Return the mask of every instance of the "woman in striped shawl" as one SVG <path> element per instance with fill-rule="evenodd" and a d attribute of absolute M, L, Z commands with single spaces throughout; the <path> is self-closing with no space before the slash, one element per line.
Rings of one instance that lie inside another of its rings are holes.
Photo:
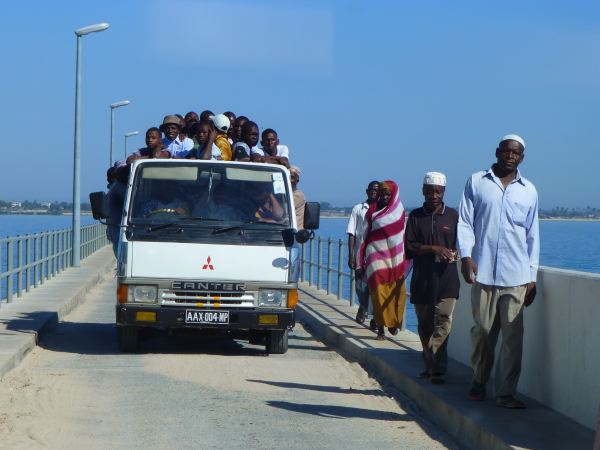
<path fill-rule="evenodd" d="M 366 270 L 366 274 L 378 329 L 377 340 L 384 340 L 384 326 L 395 336 L 402 324 L 406 300 L 405 277 L 408 271 L 409 263 L 404 254 L 405 211 L 399 196 L 398 187 L 395 182 L 387 180 L 380 184 L 380 190 L 377 202 L 370 205 L 365 218 L 368 226 L 357 263 L 357 269 Z"/>

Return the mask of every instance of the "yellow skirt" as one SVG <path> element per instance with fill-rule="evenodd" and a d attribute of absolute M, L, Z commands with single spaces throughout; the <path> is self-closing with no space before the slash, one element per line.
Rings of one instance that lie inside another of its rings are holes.
<path fill-rule="evenodd" d="M 405 280 L 401 279 L 393 282 L 379 285 L 374 289 L 370 289 L 371 301 L 372 301 L 375 318 L 378 325 L 390 328 L 395 327 L 400 328 L 403 321 L 406 302 L 406 297 Z"/>

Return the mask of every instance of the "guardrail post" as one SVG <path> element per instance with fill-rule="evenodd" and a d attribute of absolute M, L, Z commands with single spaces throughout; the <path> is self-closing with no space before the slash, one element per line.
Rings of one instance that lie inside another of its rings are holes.
<path fill-rule="evenodd" d="M 69 266 L 69 253 L 68 240 L 68 236 L 69 230 L 65 229 L 64 229 L 62 233 L 63 233 L 63 260 L 62 258 L 63 269 L 67 269 Z"/>
<path fill-rule="evenodd" d="M 21 297 L 23 288 L 23 264 L 22 243 L 22 239 L 17 236 L 17 242 L 16 240 L 17 246 L 17 297 Z"/>
<path fill-rule="evenodd" d="M 33 258 L 34 280 L 34 288 L 37 288 L 38 284 L 39 274 L 38 260 L 39 256 L 38 247 L 38 238 L 36 235 L 33 239 Z"/>
<path fill-rule="evenodd" d="M 25 260 L 26 267 L 25 269 L 26 281 L 25 288 L 26 292 L 30 292 L 31 282 L 31 237 L 27 237 L 25 244 L 25 251 L 26 255 Z"/>
<path fill-rule="evenodd" d="M 13 293 L 13 270 L 14 260 L 13 262 L 14 254 L 13 242 L 12 238 L 8 238 L 7 259 L 7 303 L 10 303 L 12 301 Z"/>
<path fill-rule="evenodd" d="M 57 273 L 60 273 L 62 270 L 62 233 L 59 229 L 57 232 L 56 250 L 57 260 Z"/>
<path fill-rule="evenodd" d="M 341 299 L 343 296 L 343 240 L 339 238 L 338 243 L 338 260 L 337 283 L 337 299 Z"/>
<path fill-rule="evenodd" d="M 319 235 L 317 243 L 317 289 L 322 289 L 321 285 L 322 283 L 322 275 L 321 271 L 322 263 L 322 239 Z"/>
<path fill-rule="evenodd" d="M 55 264 L 54 241 L 55 233 L 50 231 L 49 236 L 49 261 L 50 265 L 49 269 L 49 273 L 52 278 L 55 276 L 55 269 L 54 262 Z"/>
<path fill-rule="evenodd" d="M 313 243 L 314 239 L 310 239 L 309 250 L 309 262 L 308 267 L 309 265 L 308 283 L 312 286 L 313 282 L 313 267 L 312 269 L 313 261 L 313 251 L 314 247 Z"/>
<path fill-rule="evenodd" d="M 332 241 L 330 237 L 328 237 L 327 240 L 327 290 L 327 294 L 331 294 L 332 280 L 332 265 L 333 261 L 332 256 Z"/>
<path fill-rule="evenodd" d="M 48 251 L 47 234 L 42 233 L 40 237 L 40 247 L 41 245 L 40 251 L 41 275 L 40 284 L 44 284 L 47 279 L 48 275 L 48 258 L 47 260 L 48 255 Z"/>

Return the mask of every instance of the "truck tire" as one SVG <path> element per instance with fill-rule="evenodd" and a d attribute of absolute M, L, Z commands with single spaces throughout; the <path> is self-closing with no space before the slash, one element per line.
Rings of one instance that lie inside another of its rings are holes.
<path fill-rule="evenodd" d="M 266 352 L 269 354 L 285 354 L 288 349 L 288 329 L 284 330 L 272 330 L 267 334 L 266 339 Z"/>
<path fill-rule="evenodd" d="M 117 329 L 117 333 L 119 350 L 124 353 L 134 353 L 138 351 L 139 345 L 139 330 L 137 327 L 125 326 L 118 326 Z"/>

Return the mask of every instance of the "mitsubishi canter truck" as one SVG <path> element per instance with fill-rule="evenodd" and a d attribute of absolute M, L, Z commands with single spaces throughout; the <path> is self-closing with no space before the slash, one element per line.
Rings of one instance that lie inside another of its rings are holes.
<path fill-rule="evenodd" d="M 264 343 L 267 353 L 286 353 L 288 346 L 288 333 L 295 323 L 295 307 L 298 299 L 297 282 L 300 270 L 298 244 L 311 239 L 319 221 L 319 203 L 307 203 L 304 219 L 306 229 L 298 231 L 289 172 L 283 165 L 214 161 L 149 159 L 132 162 L 121 216 L 117 258 L 117 287 L 116 322 L 119 347 L 124 352 L 137 352 L 141 329 L 147 328 L 172 329 L 224 330 L 235 336 L 248 338 L 251 343 Z M 109 218 L 107 194 L 99 192 L 89 195 L 95 219 Z"/>

